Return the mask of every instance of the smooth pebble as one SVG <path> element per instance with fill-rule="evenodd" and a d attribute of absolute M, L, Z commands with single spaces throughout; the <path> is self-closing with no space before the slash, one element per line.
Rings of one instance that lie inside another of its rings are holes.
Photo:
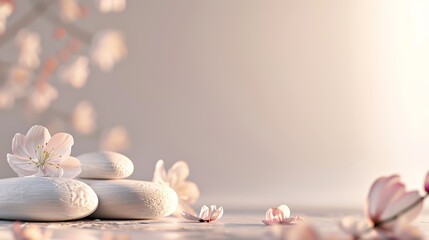
<path fill-rule="evenodd" d="M 96 210 L 98 203 L 98 199 L 94 191 L 87 185 L 83 182 L 71 179 L 61 178 L 37 177 L 20 177 L 12 178 L 0 179 L 0 219 L 38 221 L 64 221 L 78 219 L 86 217 Z"/>
<path fill-rule="evenodd" d="M 90 217 L 92 218 L 115 219 L 150 219 L 162 217 L 170 215 L 174 212 L 178 204 L 178 196 L 174 190 L 166 186 L 150 182 L 135 180 L 82 180 L 94 189 L 99 199 L 99 205 L 97 209 Z"/>
<path fill-rule="evenodd" d="M 121 179 L 129 177 L 134 171 L 134 166 L 131 160 L 127 157 L 117 152 L 112 152 L 105 151 L 101 152 L 92 152 L 81 155 L 77 157 L 81 163 L 81 173 L 77 178 L 96 179 Z"/>

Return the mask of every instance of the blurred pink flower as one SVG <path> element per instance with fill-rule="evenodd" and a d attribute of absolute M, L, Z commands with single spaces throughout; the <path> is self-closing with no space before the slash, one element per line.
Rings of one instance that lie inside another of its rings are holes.
<path fill-rule="evenodd" d="M 12 108 L 15 102 L 15 96 L 13 92 L 13 90 L 8 87 L 5 87 L 0 89 L 0 108 L 5 109 L 7 109 Z"/>
<path fill-rule="evenodd" d="M 45 111 L 51 104 L 51 102 L 57 98 L 58 97 L 58 93 L 56 89 L 49 84 L 45 82 L 36 85 L 36 87 L 31 91 L 29 96 L 28 97 L 28 103 L 32 110 L 38 113 Z"/>
<path fill-rule="evenodd" d="M 429 193 L 429 171 L 426 176 L 424 184 L 424 188 L 427 193 Z"/>
<path fill-rule="evenodd" d="M 366 211 L 368 219 L 379 235 L 385 235 L 393 238 L 396 229 L 402 229 L 415 219 L 420 213 L 422 209 L 423 201 L 420 201 L 421 197 L 417 191 L 405 191 L 405 185 L 400 182 L 400 177 L 397 175 L 393 175 L 388 177 L 382 177 L 376 180 L 371 187 L 367 200 Z M 414 206 L 412 208 L 408 209 L 410 206 Z"/>
<path fill-rule="evenodd" d="M 127 51 L 122 33 L 115 31 L 109 30 L 111 31 L 104 31 L 99 33 L 95 36 L 94 41 L 92 48 L 92 59 L 100 68 L 102 70 L 106 72 L 110 71 L 117 62 L 123 59 L 126 55 Z"/>
<path fill-rule="evenodd" d="M 73 126 L 76 130 L 78 132 L 82 134 L 87 135 L 93 133 L 96 127 L 96 113 L 93 107 L 90 102 L 86 101 L 82 101 L 78 103 L 73 112 L 71 121 L 72 121 Z"/>
<path fill-rule="evenodd" d="M 96 5 L 98 8 L 102 13 L 117 12 L 123 11 L 126 7 L 126 0 L 96 0 Z"/>
<path fill-rule="evenodd" d="M 14 5 L 12 1 L 10 0 L 2 0 L 4 1 L 0 1 L 0 35 L 3 34 L 6 29 L 6 25 L 7 19 L 12 13 L 14 9 Z"/>
<path fill-rule="evenodd" d="M 358 239 L 362 235 L 369 229 L 370 229 L 370 226 L 367 221 L 363 220 L 357 220 L 355 217 L 351 216 L 346 216 L 340 221 L 339 226 L 342 231 L 348 235 L 353 239 Z"/>
<path fill-rule="evenodd" d="M 82 13 L 81 9 L 76 0 L 61 0 L 59 1 L 60 13 L 61 19 L 67 22 L 75 21 L 76 20 L 82 17 Z"/>
<path fill-rule="evenodd" d="M 290 217 L 290 210 L 288 206 L 286 205 L 282 205 L 277 208 L 272 208 L 268 209 L 265 216 L 267 220 L 262 220 L 263 223 L 267 225 L 276 224 L 295 224 L 303 220 L 301 219 L 303 218 L 296 216 Z"/>
<path fill-rule="evenodd" d="M 127 130 L 122 126 L 116 126 L 102 133 L 100 139 L 100 148 L 101 150 L 110 151 L 120 151 L 128 149 L 130 145 L 130 141 L 129 139 Z"/>
<path fill-rule="evenodd" d="M 87 78 L 89 74 L 89 69 L 88 67 L 89 63 L 89 59 L 85 56 L 77 56 L 69 65 L 64 67 L 60 69 L 60 77 L 61 77 L 63 81 L 68 83 L 75 88 L 81 88 L 86 84 Z"/>
<path fill-rule="evenodd" d="M 9 71 L 9 78 L 6 84 L 7 87 L 10 88 L 16 98 L 20 98 L 24 97 L 27 93 L 28 87 L 30 83 L 30 79 L 32 76 L 32 71 L 24 67 L 17 65 L 12 67 Z"/>
<path fill-rule="evenodd" d="M 211 205 L 209 209 L 205 204 L 201 209 L 200 213 L 198 217 L 191 213 L 184 211 L 182 211 L 181 215 L 186 219 L 193 221 L 202 222 L 209 222 L 217 220 L 221 218 L 223 214 L 223 208 L 221 207 L 217 208 L 216 205 Z"/>
<path fill-rule="evenodd" d="M 50 240 L 52 236 L 52 231 L 48 230 L 42 231 L 42 229 L 38 226 L 34 224 L 30 224 L 26 226 L 22 227 L 20 222 L 15 222 L 13 226 L 13 232 L 15 239 L 16 240 Z"/>
<path fill-rule="evenodd" d="M 20 52 L 18 61 L 20 65 L 31 69 L 35 69 L 40 65 L 40 61 L 39 56 L 41 52 L 40 37 L 38 33 L 25 29 L 21 29 L 18 33 L 16 37 L 16 41 Z"/>
<path fill-rule="evenodd" d="M 196 215 L 195 211 L 189 206 L 194 203 L 198 199 L 200 194 L 197 185 L 193 182 L 186 181 L 186 179 L 189 175 L 189 168 L 187 163 L 183 161 L 179 161 L 174 164 L 167 172 L 165 169 L 163 160 L 159 160 L 156 165 L 155 170 L 153 176 L 153 182 L 164 185 L 166 185 L 175 190 L 178 196 L 179 200 L 178 207 L 174 213 L 174 215 L 179 216 L 181 215 L 182 211 L 184 211 L 191 214 Z"/>
<path fill-rule="evenodd" d="M 7 160 L 12 169 L 20 176 L 37 176 L 56 177 L 73 178 L 80 174 L 81 168 L 79 160 L 71 156 L 70 158 L 71 148 L 74 143 L 73 137 L 69 134 L 65 133 L 58 133 L 51 137 L 49 131 L 44 126 L 36 125 L 29 130 L 25 136 L 19 133 L 15 135 L 12 141 L 12 150 L 13 154 L 7 154 Z"/>

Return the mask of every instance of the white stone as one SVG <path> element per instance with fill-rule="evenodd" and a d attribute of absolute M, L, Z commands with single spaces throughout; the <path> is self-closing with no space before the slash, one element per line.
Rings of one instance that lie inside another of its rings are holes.
<path fill-rule="evenodd" d="M 131 160 L 127 157 L 117 152 L 112 152 L 104 151 L 102 152 L 93 152 L 84 154 L 77 157 L 81 163 L 81 174 L 77 177 L 81 178 L 92 179 L 121 179 L 129 177 L 134 171 L 134 166 Z"/>
<path fill-rule="evenodd" d="M 170 215 L 174 212 L 178 204 L 178 196 L 174 190 L 166 186 L 150 182 L 134 180 L 82 180 L 94 189 L 99 199 L 99 205 L 97 209 L 90 217 L 93 218 L 116 219 L 149 219 L 162 217 Z"/>
<path fill-rule="evenodd" d="M 34 177 L 20 177 L 12 178 L 0 179 L 0 219 L 17 220 L 42 221 L 64 221 L 78 219 L 86 217 L 96 210 L 98 203 L 98 199 L 94 191 L 86 184 L 77 180 L 62 178 Z"/>

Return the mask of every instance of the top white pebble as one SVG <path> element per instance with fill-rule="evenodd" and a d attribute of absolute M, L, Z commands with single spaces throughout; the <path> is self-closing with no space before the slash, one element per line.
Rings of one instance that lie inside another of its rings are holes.
<path fill-rule="evenodd" d="M 123 179 L 128 177 L 132 174 L 134 170 L 134 166 L 131 160 L 127 157 L 117 152 L 112 152 L 104 151 L 102 152 L 93 152 L 84 154 L 77 157 L 81 163 L 81 173 L 77 178 L 96 179 Z"/>

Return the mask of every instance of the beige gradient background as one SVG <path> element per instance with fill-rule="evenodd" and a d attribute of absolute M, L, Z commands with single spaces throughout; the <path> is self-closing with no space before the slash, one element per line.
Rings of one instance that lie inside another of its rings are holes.
<path fill-rule="evenodd" d="M 160 0 L 146 1 L 128 0 L 125 13 L 92 19 L 84 28 L 95 29 L 110 26 L 122 29 L 127 36 L 128 58 L 116 66 L 110 74 L 104 74 L 93 68 L 86 87 L 77 91 L 61 84 L 53 83 L 60 91 L 59 99 L 52 104 L 55 109 L 70 111 L 79 99 L 91 100 L 97 109 L 100 128 L 122 124 L 129 129 L 132 146 L 126 153 L 134 162 L 136 169 L 132 178 L 150 180 L 157 159 L 164 159 L 168 167 L 178 160 L 187 160 L 191 169 L 190 179 L 198 184 L 201 190 L 201 203 L 243 207 L 250 206 L 275 206 L 283 202 L 293 206 L 362 207 L 370 184 L 377 176 L 400 172 L 410 187 L 420 188 L 424 175 L 429 168 L 429 70 L 428 18 L 419 10 L 429 9 L 422 1 L 388 0 L 299 0 L 270 1 L 256 0 L 192 0 L 172 1 Z M 25 133 L 38 119 L 27 119 L 25 115 L 16 110 L 1 111 L 0 164 L 0 177 L 15 176 L 6 161 L 6 153 L 11 152 L 11 139 L 16 132 Z M 73 155 L 96 150 L 98 145 L 94 140 L 76 136 Z M 38 19 L 31 27 L 50 33 L 51 26 Z M 44 122 L 50 116 L 42 116 Z"/>

